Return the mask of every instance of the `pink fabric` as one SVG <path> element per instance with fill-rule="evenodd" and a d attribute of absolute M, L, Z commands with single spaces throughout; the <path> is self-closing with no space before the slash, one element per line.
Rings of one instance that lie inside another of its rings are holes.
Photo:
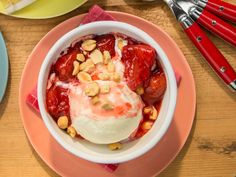
<path fill-rule="evenodd" d="M 109 172 L 113 173 L 111 172 L 113 172 L 118 168 L 119 164 L 101 164 L 102 167 Z"/>
<path fill-rule="evenodd" d="M 96 21 L 104 21 L 102 20 L 109 21 L 115 21 L 115 19 L 98 6 L 96 5 L 94 5 L 89 11 L 89 12 L 86 17 L 82 20 L 81 24 L 84 24 Z M 40 112 L 39 109 L 37 95 L 37 87 L 35 87 L 29 94 L 26 99 L 26 103 L 38 113 Z M 101 164 L 102 167 L 109 172 L 113 172 L 118 168 L 119 164 Z M 178 86 L 181 80 L 181 75 L 176 72 L 175 73 L 177 84 Z"/>
<path fill-rule="evenodd" d="M 39 108 L 37 96 L 37 85 L 29 94 L 26 99 L 26 103 L 32 108 L 39 113 Z"/>
<path fill-rule="evenodd" d="M 175 72 L 175 76 L 177 84 L 178 87 L 180 83 L 182 78 L 180 74 L 176 71 Z"/>
<path fill-rule="evenodd" d="M 116 21 L 116 19 L 112 17 L 112 16 L 107 13 L 97 5 L 94 5 L 89 11 L 85 18 L 82 20 L 81 24 L 86 24 L 91 22 L 100 21 Z"/>

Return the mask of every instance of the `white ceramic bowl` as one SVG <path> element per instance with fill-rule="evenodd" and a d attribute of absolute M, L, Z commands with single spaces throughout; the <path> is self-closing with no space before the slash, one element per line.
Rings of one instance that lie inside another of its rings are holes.
<path fill-rule="evenodd" d="M 81 26 L 69 32 L 60 38 L 53 46 L 48 53 L 41 67 L 38 82 L 38 98 L 41 115 L 45 124 L 49 131 L 59 144 L 67 150 L 77 156 L 90 161 L 100 163 L 121 163 L 138 157 L 147 152 L 158 143 L 167 130 L 171 122 L 175 108 L 177 91 L 176 82 L 174 73 L 170 63 L 166 55 L 160 46 L 147 34 L 143 31 L 131 25 L 125 23 L 117 22 L 101 21 L 103 22 L 95 22 Z M 83 36 L 90 34 L 99 34 L 108 33 L 111 32 L 120 32 L 150 45 L 155 48 L 159 56 L 163 68 L 167 78 L 167 89 L 163 101 L 159 116 L 152 128 L 146 135 L 139 139 L 129 143 L 125 143 L 122 149 L 117 151 L 110 151 L 106 145 L 97 145 L 84 140 L 80 140 L 78 139 L 74 140 L 61 130 L 59 129 L 57 125 L 45 109 L 45 95 L 47 79 L 51 65 L 55 62 L 61 52 L 69 46 L 74 41 Z"/>

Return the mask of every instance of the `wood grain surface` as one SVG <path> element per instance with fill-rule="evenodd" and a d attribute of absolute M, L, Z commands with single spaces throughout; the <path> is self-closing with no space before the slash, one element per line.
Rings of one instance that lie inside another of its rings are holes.
<path fill-rule="evenodd" d="M 97 3 L 107 10 L 121 11 L 136 15 L 152 22 L 160 27 L 168 33 L 176 42 L 184 54 L 192 70 L 195 79 L 197 92 L 197 107 L 196 118 L 190 135 L 184 147 L 181 152 L 168 168 L 159 175 L 161 177 L 236 177 L 236 93 L 232 93 L 217 77 L 205 62 L 202 57 L 186 36 L 168 8 L 161 0 L 153 2 L 144 2 L 140 0 L 102 0 L 98 1 L 90 0 L 86 4 L 72 12 L 63 16 L 46 20 L 33 20 L 21 19 L 0 15 L 0 28 L 4 35 L 9 53 L 10 67 L 10 76 L 6 95 L 3 101 L 0 105 L 0 177 L 34 177 L 38 176 L 43 177 L 54 176 L 59 176 L 49 168 L 40 158 L 33 149 L 26 137 L 20 117 L 18 99 L 19 83 L 22 71 L 29 55 L 34 47 L 45 34 L 54 27 L 65 20 L 79 14 L 85 13 L 93 4 Z M 236 52 L 235 48 L 218 38 L 208 33 L 207 33 L 217 46 L 223 53 L 234 68 L 236 69 Z M 236 0 L 226 0 L 228 2 L 236 4 Z"/>

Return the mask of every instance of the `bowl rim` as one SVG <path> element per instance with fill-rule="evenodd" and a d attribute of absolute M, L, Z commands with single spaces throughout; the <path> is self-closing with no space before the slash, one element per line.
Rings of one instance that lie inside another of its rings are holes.
<path fill-rule="evenodd" d="M 70 31 L 58 39 L 51 48 L 47 54 L 41 66 L 39 74 L 37 87 L 38 101 L 40 113 L 45 124 L 47 128 L 51 134 L 61 146 L 71 153 L 79 157 L 93 162 L 100 163 L 106 163 L 110 164 L 119 163 L 125 162 L 136 158 L 142 155 L 148 151 L 156 145 L 164 135 L 168 129 L 172 121 L 176 104 L 177 96 L 177 88 L 176 81 L 173 69 L 169 61 L 169 60 L 164 51 L 156 41 L 144 31 L 132 25 L 123 22 L 109 21 L 97 21 L 99 22 L 94 22 L 80 26 Z M 151 46 L 155 48 L 163 64 L 167 74 L 166 75 L 170 83 L 171 87 L 169 88 L 170 98 L 168 106 L 168 111 L 165 117 L 165 121 L 159 130 L 159 133 L 154 135 L 153 139 L 143 146 L 137 150 L 131 153 L 113 158 L 99 157 L 76 150 L 78 149 L 73 148 L 62 139 L 57 133 L 52 126 L 48 117 L 46 109 L 44 105 L 43 92 L 42 86 L 44 81 L 45 71 L 55 51 L 65 43 L 65 41 L 71 38 L 76 34 L 77 34 L 81 31 L 85 31 L 94 28 L 99 27 L 97 26 L 102 26 L 107 28 L 111 27 L 120 28 L 136 34 L 143 37 L 148 43 L 152 43 Z"/>

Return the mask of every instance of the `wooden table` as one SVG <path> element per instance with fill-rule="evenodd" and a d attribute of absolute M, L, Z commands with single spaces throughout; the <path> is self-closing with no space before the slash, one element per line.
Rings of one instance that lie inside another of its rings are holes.
<path fill-rule="evenodd" d="M 0 176 L 5 177 L 17 176 L 22 177 L 31 176 L 38 176 L 42 177 L 51 176 L 59 176 L 44 163 L 33 149 L 27 139 L 20 117 L 18 99 L 19 83 L 22 71 L 29 55 L 34 47 L 45 34 L 54 27 L 65 20 L 79 14 L 85 13 L 95 3 L 99 4 L 107 10 L 122 11 L 136 15 L 152 22 L 160 27 L 168 33 L 176 42 L 184 54 L 191 68 L 196 81 L 197 97 L 197 107 L 196 118 L 189 138 L 181 152 L 168 168 L 161 173 L 160 177 L 236 177 L 236 93 L 232 93 L 217 77 L 210 68 L 204 61 L 199 53 L 186 36 L 168 8 L 161 0 L 153 3 L 146 3 L 139 0 L 101 0 L 99 1 L 91 0 L 80 8 L 70 13 L 60 17 L 46 20 L 33 20 L 19 19 L 6 16 L 0 14 L 0 28 L 5 37 L 9 54 L 10 64 L 10 76 L 6 96 L 0 106 Z M 221 40 L 208 33 L 210 37 L 227 58 L 231 64 L 236 70 L 236 52 L 235 48 Z M 235 4 L 235 0 L 226 0 Z"/>

